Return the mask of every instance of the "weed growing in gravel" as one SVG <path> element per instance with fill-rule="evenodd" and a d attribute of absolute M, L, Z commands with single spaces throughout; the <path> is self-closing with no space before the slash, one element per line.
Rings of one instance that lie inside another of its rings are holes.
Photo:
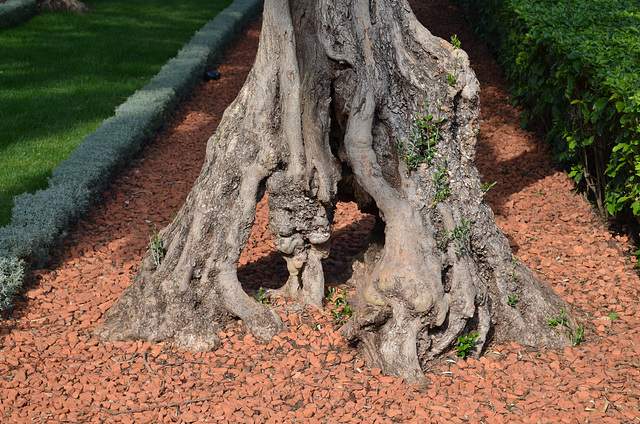
<path fill-rule="evenodd" d="M 424 104 L 424 112 L 414 116 L 414 121 L 411 128 L 411 134 L 406 142 L 396 141 L 396 148 L 401 159 L 405 162 L 407 172 L 409 173 L 416 169 L 422 163 L 430 165 L 435 156 L 436 150 L 436 142 L 442 138 L 440 124 L 444 121 L 444 117 L 438 118 L 428 112 L 428 105 Z"/>
<path fill-rule="evenodd" d="M 584 328 L 582 324 L 580 324 L 577 329 L 575 335 L 572 329 L 569 330 L 569 337 L 573 345 L 576 346 L 580 344 L 581 340 L 584 335 Z"/>
<path fill-rule="evenodd" d="M 150 236 L 150 240 L 148 245 L 152 255 L 152 260 L 156 268 L 160 265 L 165 253 L 162 243 L 158 236 L 156 225 L 154 224 L 153 230 L 153 234 Z"/>
<path fill-rule="evenodd" d="M 470 333 L 465 336 L 458 336 L 458 344 L 453 347 L 457 350 L 456 355 L 462 357 L 463 359 L 467 357 L 472 349 L 475 348 L 476 344 L 475 340 L 480 336 L 476 333 Z"/>
<path fill-rule="evenodd" d="M 259 303 L 264 304 L 268 304 L 268 297 L 267 297 L 265 289 L 262 287 L 260 287 L 257 293 L 253 296 Z"/>
<path fill-rule="evenodd" d="M 507 305 L 511 307 L 515 308 L 518 300 L 518 294 L 512 296 L 508 296 Z"/>
<path fill-rule="evenodd" d="M 559 318 L 550 319 L 552 318 L 548 314 L 547 317 L 547 321 L 550 326 L 554 329 L 556 329 L 556 327 L 560 325 L 561 326 L 568 323 L 568 319 L 566 315 L 565 316 L 565 312 L 564 308 L 560 308 L 561 313 Z"/>
<path fill-rule="evenodd" d="M 491 188 L 497 184 L 497 181 L 492 182 L 494 183 L 490 183 L 486 182 L 482 183 L 482 190 L 484 196 Z"/>
<path fill-rule="evenodd" d="M 331 304 L 331 308 L 330 312 L 334 319 L 334 323 L 338 325 L 344 324 L 353 314 L 347 301 L 347 294 L 345 290 L 337 289 L 333 287 L 328 287 L 329 294 L 325 299 Z"/>
<path fill-rule="evenodd" d="M 564 308 L 560 308 L 560 317 L 552 319 L 548 314 L 547 317 L 547 321 L 550 326 L 554 329 L 559 332 L 556 328 L 558 326 L 563 326 L 568 324 L 569 320 L 565 313 Z M 574 329 L 569 328 L 568 332 L 568 336 L 573 345 L 576 346 L 580 344 L 584 335 L 585 331 L 583 325 L 579 324 L 574 334 Z"/>

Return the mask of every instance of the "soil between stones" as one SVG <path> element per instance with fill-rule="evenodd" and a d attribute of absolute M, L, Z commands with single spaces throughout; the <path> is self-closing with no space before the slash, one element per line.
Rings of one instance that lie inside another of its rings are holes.
<path fill-rule="evenodd" d="M 639 279 L 624 236 L 613 236 L 550 157 L 546 144 L 535 134 L 523 131 L 509 100 L 508 86 L 497 65 L 479 39 L 469 30 L 456 9 L 443 0 L 412 4 L 420 20 L 434 33 L 446 39 L 457 33 L 470 57 L 482 86 L 482 107 L 477 164 L 487 183 L 497 182 L 486 196 L 516 255 L 574 305 L 587 331 L 579 347 L 536 351 L 514 344 L 494 345 L 479 359 L 460 360 L 452 354 L 433 364 L 427 374 L 432 383 L 426 389 L 406 385 L 398 378 L 383 376 L 379 369 L 368 369 L 339 335 L 328 313 L 280 302 L 275 306 L 291 330 L 263 346 L 235 327 L 222 334 L 224 346 L 215 352 L 193 354 L 140 342 L 102 343 L 90 337 L 91 330 L 131 282 L 155 224 L 162 229 L 183 202 L 199 172 L 207 141 L 228 104 L 232 101 L 251 67 L 259 36 L 259 22 L 253 23 L 220 64 L 221 80 L 199 83 L 190 99 L 182 104 L 169 125 L 116 181 L 87 218 L 71 233 L 50 268 L 37 271 L 38 283 L 30 287 L 11 315 L 0 322 L 0 421 L 10 423 L 104 423 L 217 422 L 222 423 L 341 422 L 630 423 L 640 422 L 640 308 L 638 304 Z M 266 205 L 260 204 L 253 233 L 241 260 L 240 273 L 248 292 L 281 285 L 287 275 L 284 262 L 271 247 L 266 224 Z M 328 270 L 335 270 L 362 247 L 372 220 L 348 204 L 340 206 Z"/>

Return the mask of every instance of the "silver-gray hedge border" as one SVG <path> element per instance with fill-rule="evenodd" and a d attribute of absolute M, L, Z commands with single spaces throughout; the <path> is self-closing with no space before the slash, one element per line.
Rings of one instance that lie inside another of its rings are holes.
<path fill-rule="evenodd" d="M 264 0 L 236 0 L 198 31 L 176 56 L 168 61 L 148 84 L 128 98 L 126 102 L 116 108 L 115 115 L 105 120 L 96 131 L 86 136 L 78 147 L 55 169 L 48 181 L 48 188 L 32 194 L 24 193 L 15 197 L 11 223 L 0 229 L 0 310 L 8 309 L 21 287 L 28 270 L 44 266 L 50 257 L 51 250 L 59 246 L 67 231 L 89 208 L 91 199 L 97 197 L 120 170 L 160 128 L 178 103 L 188 95 L 207 67 L 220 58 L 224 50 L 238 34 L 261 9 Z"/>
<path fill-rule="evenodd" d="M 27 20 L 36 14 L 37 10 L 37 0 L 8 0 L 4 3 L 0 3 L 0 30 L 15 26 Z"/>

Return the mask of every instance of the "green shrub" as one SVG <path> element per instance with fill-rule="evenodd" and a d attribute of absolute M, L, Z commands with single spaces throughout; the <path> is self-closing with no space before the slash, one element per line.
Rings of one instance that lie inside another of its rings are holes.
<path fill-rule="evenodd" d="M 556 157 L 571 167 L 570 176 L 588 190 L 599 208 L 614 216 L 619 214 L 640 216 L 640 72 L 640 4 L 634 0 L 579 0 L 569 1 L 543 0 L 457 0 L 466 16 L 474 25 L 498 59 L 511 83 L 516 105 L 524 106 L 523 124 L 544 129 Z"/>
<path fill-rule="evenodd" d="M 4 310 L 9 308 L 13 300 L 19 291 L 24 277 L 24 262 L 16 258 L 9 258 L 0 256 L 0 310 Z"/>
<path fill-rule="evenodd" d="M 0 30 L 12 27 L 25 21 L 37 13 L 37 0 L 8 0 L 4 3 L 0 3 Z"/>

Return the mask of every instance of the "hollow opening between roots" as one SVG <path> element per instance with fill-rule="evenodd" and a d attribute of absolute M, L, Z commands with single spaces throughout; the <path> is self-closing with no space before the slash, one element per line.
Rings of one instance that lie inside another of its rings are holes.
<path fill-rule="evenodd" d="M 268 230 L 268 216 L 267 193 L 256 206 L 256 214 L 251 236 L 243 249 L 238 265 L 238 278 L 245 292 L 251 296 L 258 295 L 260 290 L 279 289 L 285 284 L 289 275 L 286 264 L 281 254 L 273 245 L 273 237 Z M 321 260 L 327 284 L 336 285 L 344 282 L 343 272 L 359 253 L 365 250 L 369 244 L 370 234 L 374 227 L 376 220 L 374 215 L 361 212 L 355 202 L 338 202 L 335 209 L 332 225 L 330 254 L 328 258 Z"/>

